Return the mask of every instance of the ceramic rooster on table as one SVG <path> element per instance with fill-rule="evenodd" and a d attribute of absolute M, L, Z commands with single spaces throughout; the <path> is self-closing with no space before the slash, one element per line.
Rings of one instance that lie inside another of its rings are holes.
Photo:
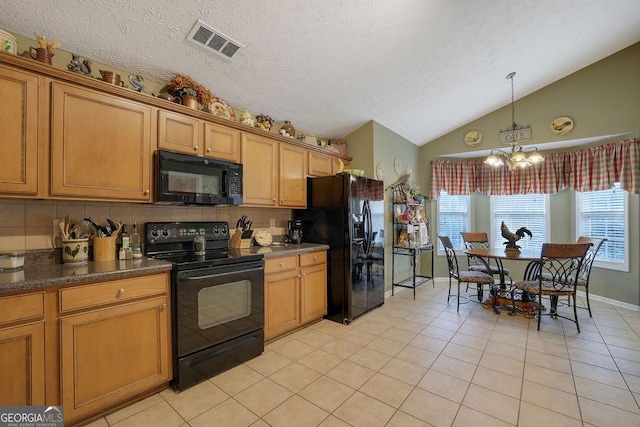
<path fill-rule="evenodd" d="M 506 249 L 517 250 L 521 247 L 515 243 L 519 240 L 524 237 L 525 234 L 529 236 L 530 240 L 532 237 L 532 232 L 525 227 L 519 228 L 515 233 L 511 232 L 502 220 L 501 227 L 501 234 L 508 241 L 503 243 L 506 247 Z"/>

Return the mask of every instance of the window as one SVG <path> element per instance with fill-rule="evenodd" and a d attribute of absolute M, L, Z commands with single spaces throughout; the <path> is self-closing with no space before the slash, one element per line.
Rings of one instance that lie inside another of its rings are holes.
<path fill-rule="evenodd" d="M 544 242 L 550 242 L 549 235 L 548 211 L 549 199 L 548 195 L 536 194 L 523 194 L 525 195 L 490 196 L 491 240 L 491 245 L 495 248 L 505 248 L 503 244 L 506 239 L 502 237 L 501 224 L 503 220 L 509 230 L 514 233 L 522 227 L 526 227 L 532 234 L 532 238 L 525 234 L 517 243 L 521 248 L 529 248 L 540 250 Z"/>
<path fill-rule="evenodd" d="M 628 221 L 627 209 L 628 193 L 620 188 L 620 184 L 616 183 L 614 188 L 605 191 L 583 192 L 576 192 L 576 236 L 598 237 L 607 239 L 601 247 L 596 257 L 595 266 L 624 271 L 628 271 L 628 240 L 625 233 Z"/>
<path fill-rule="evenodd" d="M 464 247 L 460 232 L 468 231 L 469 225 L 469 202 L 470 196 L 466 195 L 448 195 L 445 191 L 441 191 L 438 200 L 438 234 L 445 235 L 449 237 L 455 249 L 463 249 Z M 438 251 L 443 253 L 444 249 L 438 240 Z"/>

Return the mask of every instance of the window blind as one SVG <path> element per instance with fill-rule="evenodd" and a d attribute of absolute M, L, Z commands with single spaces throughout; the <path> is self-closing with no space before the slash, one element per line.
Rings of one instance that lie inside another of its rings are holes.
<path fill-rule="evenodd" d="M 468 230 L 469 218 L 469 200 L 470 196 L 466 195 L 448 195 L 445 191 L 441 191 L 438 200 L 438 234 L 447 236 L 450 238 L 454 248 L 462 250 L 464 247 L 460 233 Z M 438 242 L 438 247 L 440 251 L 445 250 L 440 242 Z"/>
<path fill-rule="evenodd" d="M 625 237 L 626 221 L 625 208 L 626 202 L 625 191 L 620 189 L 620 184 L 616 183 L 613 189 L 600 191 L 576 193 L 577 201 L 577 227 L 578 235 L 603 238 L 607 239 L 597 254 L 596 260 L 615 263 L 625 263 Z"/>
<path fill-rule="evenodd" d="M 522 195 L 500 196 L 491 196 L 490 200 L 491 206 L 491 225 L 492 247 L 497 248 L 504 248 L 503 243 L 507 240 L 502 237 L 501 228 L 502 221 L 504 221 L 509 230 L 514 233 L 522 227 L 526 227 L 534 236 L 530 239 L 527 233 L 516 243 L 522 248 L 540 249 L 543 243 L 549 241 L 548 234 L 547 208 L 548 202 L 548 196 L 540 194 L 526 194 Z"/>

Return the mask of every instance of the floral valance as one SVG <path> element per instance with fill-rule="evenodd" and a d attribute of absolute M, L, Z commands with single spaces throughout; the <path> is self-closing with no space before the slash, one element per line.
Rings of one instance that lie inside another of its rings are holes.
<path fill-rule="evenodd" d="M 620 182 L 621 188 L 633 194 L 640 194 L 640 139 L 631 139 L 572 152 L 546 155 L 544 162 L 511 172 L 505 167 L 495 168 L 478 161 L 435 160 L 431 162 L 431 185 L 430 198 L 437 199 L 439 192 L 443 190 L 452 195 L 468 195 L 477 191 L 487 195 L 510 195 L 536 193 L 541 194 L 551 194 L 559 192 L 568 187 L 580 192 L 610 189 L 615 182 Z"/>

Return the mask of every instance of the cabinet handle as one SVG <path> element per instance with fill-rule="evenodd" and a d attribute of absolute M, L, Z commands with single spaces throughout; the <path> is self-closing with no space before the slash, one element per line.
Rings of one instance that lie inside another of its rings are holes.
<path fill-rule="evenodd" d="M 199 148 L 197 145 L 193 147 L 193 150 L 197 152 Z"/>
<path fill-rule="evenodd" d="M 120 288 L 117 292 L 118 295 L 120 295 L 124 294 L 125 290 L 122 288 Z"/>
<path fill-rule="evenodd" d="M 284 201 L 284 199 L 281 199 L 280 202 L 283 203 Z"/>
<path fill-rule="evenodd" d="M 285 263 L 281 262 L 279 263 L 280 267 L 283 267 L 285 265 L 283 264 Z"/>
<path fill-rule="evenodd" d="M 165 303 L 164 302 L 161 306 L 161 310 L 162 308 L 163 310 L 167 308 L 167 304 Z"/>
<path fill-rule="evenodd" d="M 207 153 L 210 153 L 211 152 L 211 148 L 209 147 L 207 147 L 206 150 Z"/>
<path fill-rule="evenodd" d="M 147 189 L 145 189 L 143 192 L 144 195 L 147 195 L 151 192 Z"/>
<path fill-rule="evenodd" d="M 314 256 L 313 259 L 315 261 L 317 261 L 317 256 Z"/>
<path fill-rule="evenodd" d="M 305 277 L 306 275 L 306 273 L 301 273 L 301 276 Z M 299 275 L 299 277 L 300 277 L 300 276 Z"/>
<path fill-rule="evenodd" d="M 275 197 L 274 199 L 271 200 L 275 203 L 276 201 Z"/>

